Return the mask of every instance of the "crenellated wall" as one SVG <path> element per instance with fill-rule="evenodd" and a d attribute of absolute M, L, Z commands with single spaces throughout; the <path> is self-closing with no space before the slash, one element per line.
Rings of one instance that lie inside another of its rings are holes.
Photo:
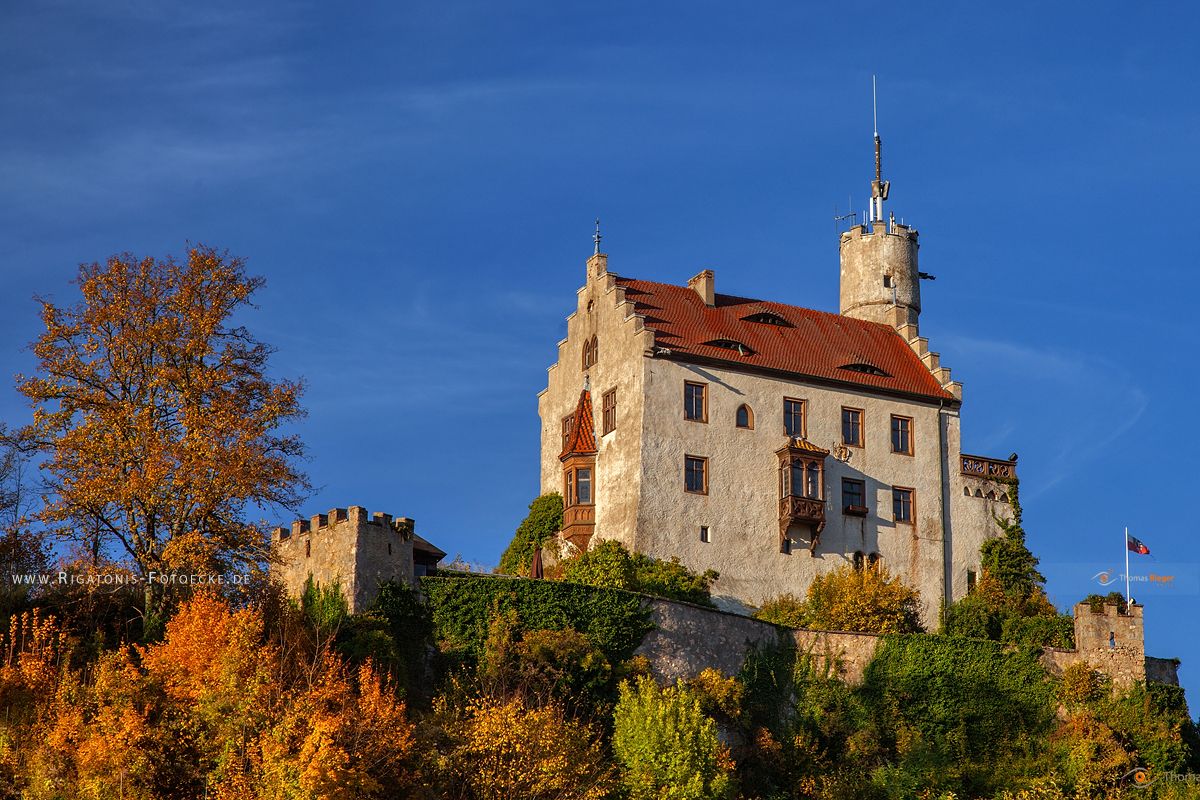
<path fill-rule="evenodd" d="M 736 614 L 658 598 L 645 599 L 655 629 L 648 633 L 636 653 L 649 659 L 656 674 L 664 680 L 690 679 L 709 667 L 730 675 L 738 674 L 752 648 L 794 643 L 799 651 L 807 653 L 849 685 L 859 684 L 883 637 L 876 634 L 790 629 Z M 1178 686 L 1177 660 L 1145 657 L 1142 630 L 1142 606 L 1132 606 L 1130 614 L 1118 614 L 1115 606 L 1105 605 L 1102 611 L 1094 612 L 1083 602 L 1074 608 L 1077 650 L 1045 648 L 1040 661 L 1051 675 L 1060 675 L 1070 665 L 1083 662 L 1112 677 L 1114 688 L 1123 689 L 1147 680 Z M 1116 634 L 1116 648 L 1109 647 L 1109 630 Z"/>
<path fill-rule="evenodd" d="M 365 610 L 376 597 L 380 583 L 395 580 L 414 585 L 413 548 L 414 523 L 411 519 L 378 512 L 371 515 L 360 505 L 346 508 L 336 508 L 307 520 L 295 520 L 289 528 L 277 527 L 272 534 L 273 551 L 277 558 L 271 569 L 282 581 L 290 595 L 299 597 L 309 576 L 318 584 L 326 586 L 339 582 L 352 614 Z"/>

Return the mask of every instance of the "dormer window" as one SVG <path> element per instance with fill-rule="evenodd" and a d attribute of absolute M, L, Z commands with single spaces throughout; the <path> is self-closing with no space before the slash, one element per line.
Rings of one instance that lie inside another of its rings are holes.
<path fill-rule="evenodd" d="M 723 338 L 709 341 L 704 344 L 715 347 L 737 351 L 740 355 L 745 356 L 752 355 L 753 351 L 743 344 L 735 340 Z"/>
<path fill-rule="evenodd" d="M 865 362 L 852 362 L 854 363 L 844 364 L 838 368 L 841 369 L 871 375 L 882 377 L 892 377 L 890 374 L 878 367 Z"/>
<path fill-rule="evenodd" d="M 790 323 L 782 317 L 776 314 L 769 312 L 759 312 L 743 318 L 744 321 L 753 322 L 761 324 L 773 325 L 781 327 L 792 327 Z"/>

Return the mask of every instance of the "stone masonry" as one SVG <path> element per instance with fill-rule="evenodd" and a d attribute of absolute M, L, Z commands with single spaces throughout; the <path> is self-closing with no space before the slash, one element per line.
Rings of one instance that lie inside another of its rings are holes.
<path fill-rule="evenodd" d="M 655 628 L 645 638 L 636 653 L 648 658 L 656 675 L 666 680 L 691 679 L 708 667 L 732 676 L 740 670 L 751 648 L 792 643 L 849 685 L 860 684 L 882 638 L 876 634 L 789 629 L 744 616 L 658 598 L 645 599 Z M 1176 660 L 1145 657 L 1141 606 L 1133 605 L 1128 614 L 1118 614 L 1115 606 L 1105 605 L 1101 612 L 1093 612 L 1088 604 L 1082 602 L 1074 607 L 1076 650 L 1045 648 L 1041 660 L 1050 675 L 1060 675 L 1067 666 L 1083 662 L 1112 677 L 1114 688 L 1123 689 L 1147 680 L 1178 686 Z M 1109 647 L 1109 631 L 1115 634 L 1116 648 Z"/>
<path fill-rule="evenodd" d="M 272 568 L 291 596 L 299 596 L 310 576 L 318 585 L 331 586 L 336 582 L 340 585 L 351 613 L 363 612 L 376 597 L 380 584 L 387 581 L 399 581 L 415 587 L 413 544 L 415 524 L 412 519 L 377 512 L 369 517 L 364 507 L 350 506 L 314 516 L 309 521 L 297 520 L 288 528 L 279 527 L 273 531 L 272 544 L 277 561 Z"/>

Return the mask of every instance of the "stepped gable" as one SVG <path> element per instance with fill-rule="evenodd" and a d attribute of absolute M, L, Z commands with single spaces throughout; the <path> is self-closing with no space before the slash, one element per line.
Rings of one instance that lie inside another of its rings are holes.
<path fill-rule="evenodd" d="M 655 333 L 656 346 L 670 349 L 670 356 L 685 360 L 692 356 L 738 368 L 782 372 L 940 401 L 959 402 L 940 383 L 896 330 L 887 325 L 791 305 L 717 294 L 711 307 L 691 288 L 635 279 L 617 277 L 616 284 L 624 289 L 625 298 L 635 304 L 635 311 Z M 748 320 L 765 316 L 779 317 L 785 324 Z M 745 346 L 741 350 L 727 346 L 730 341 Z M 726 346 L 713 345 L 713 341 L 726 341 Z"/>
<path fill-rule="evenodd" d="M 571 426 L 561 454 L 559 459 L 564 459 L 571 455 L 591 455 L 597 452 L 590 392 L 587 388 L 581 391 L 580 398 L 572 418 Z"/>

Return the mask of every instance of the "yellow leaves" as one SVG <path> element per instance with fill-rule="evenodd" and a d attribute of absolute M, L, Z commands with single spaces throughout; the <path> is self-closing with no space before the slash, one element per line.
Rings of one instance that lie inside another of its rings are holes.
<path fill-rule="evenodd" d="M 592 800 L 604 797 L 612 787 L 610 769 L 606 766 L 597 740 L 586 726 L 566 719 L 560 709 L 553 705 L 529 707 L 519 698 L 501 700 L 484 698 L 473 701 L 468 707 L 466 717 L 456 725 L 455 736 L 458 743 L 451 756 L 453 771 L 460 774 L 480 800 L 496 800 L 520 797 L 529 800 L 565 797 Z"/>

